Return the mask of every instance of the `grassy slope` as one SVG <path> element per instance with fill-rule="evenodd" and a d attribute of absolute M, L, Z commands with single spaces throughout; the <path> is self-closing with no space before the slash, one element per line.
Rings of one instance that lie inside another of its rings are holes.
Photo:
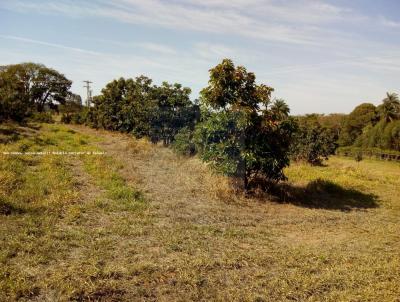
<path fill-rule="evenodd" d="M 42 125 L 41 129 L 17 128 L 2 125 L 0 129 L 0 150 L 33 150 L 106 151 L 108 155 L 48 156 L 0 156 L 0 292 L 5 300 L 128 300 L 173 300 L 324 301 L 396 301 L 400 295 L 400 164 L 366 161 L 358 163 L 348 159 L 332 158 L 325 167 L 293 166 L 286 171 L 290 180 L 281 196 L 287 202 L 281 203 L 232 197 L 223 178 L 211 174 L 204 165 L 195 159 L 178 158 L 168 149 L 152 146 L 144 141 L 135 141 L 127 136 L 77 127 L 73 130 L 60 125 Z"/>

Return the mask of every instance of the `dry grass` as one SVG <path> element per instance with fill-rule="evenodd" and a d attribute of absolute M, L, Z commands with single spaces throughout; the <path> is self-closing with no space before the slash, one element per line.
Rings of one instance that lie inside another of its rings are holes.
<path fill-rule="evenodd" d="M 294 165 L 286 171 L 290 180 L 285 189 L 290 193 L 273 197 L 274 201 L 234 196 L 226 178 L 213 174 L 200 160 L 177 157 L 171 150 L 153 145 L 145 140 L 137 141 L 126 135 L 98 131 L 74 126 L 72 131 L 63 126 L 53 125 L 36 130 L 25 137 L 19 136 L 1 146 L 1 150 L 8 149 L 60 148 L 78 150 L 105 150 L 106 156 L 91 156 L 69 157 L 62 160 L 50 157 L 2 158 L 0 184 L 2 206 L 0 238 L 1 244 L 0 292 L 3 300 L 65 301 L 69 300 L 114 301 L 188 301 L 192 300 L 241 301 L 399 301 L 400 291 L 400 191 L 400 165 L 392 163 L 368 161 L 358 163 L 344 158 L 332 158 L 325 167 Z M 5 140 L 13 134 L 6 131 Z"/>

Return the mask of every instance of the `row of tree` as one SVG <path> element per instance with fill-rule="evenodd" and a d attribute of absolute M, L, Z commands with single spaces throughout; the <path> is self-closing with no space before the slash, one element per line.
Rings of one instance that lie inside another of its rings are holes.
<path fill-rule="evenodd" d="M 183 87 L 179 84 L 170 84 L 166 82 L 159 86 L 152 84 L 152 80 L 144 76 L 140 76 L 135 79 L 126 79 L 122 78 L 113 81 L 106 85 L 99 96 L 94 97 L 93 102 L 93 106 L 88 113 L 86 121 L 92 127 L 131 133 L 138 137 L 148 136 L 154 142 L 162 141 L 166 145 L 170 144 L 179 130 L 185 127 L 193 128 L 195 123 L 199 118 L 199 106 L 191 101 L 189 97 L 191 92 L 189 88 Z"/>
<path fill-rule="evenodd" d="M 160 85 L 153 84 L 151 79 L 141 76 L 134 79 L 121 78 L 108 83 L 98 96 L 93 97 L 93 105 L 89 108 L 83 106 L 80 97 L 70 92 L 71 82 L 58 72 L 39 64 L 27 63 L 2 67 L 0 71 L 0 118 L 20 121 L 35 112 L 51 111 L 62 112 L 62 122 L 84 123 L 92 127 L 131 133 L 137 137 L 147 137 L 154 143 L 161 141 L 165 145 L 171 145 L 180 152 L 191 155 L 198 153 L 199 157 L 219 171 L 232 177 L 241 179 L 246 190 L 254 184 L 262 182 L 266 184 L 285 179 L 283 169 L 289 165 L 290 158 L 307 161 L 315 165 L 334 152 L 338 136 L 337 132 L 326 126 L 317 115 L 293 118 L 289 114 L 289 108 L 283 100 L 272 99 L 273 88 L 256 82 L 255 74 L 240 66 L 235 66 L 231 60 L 226 59 L 210 70 L 210 79 L 208 85 L 201 91 L 199 100 L 192 102 L 190 98 L 191 90 L 179 84 L 170 84 L 165 82 Z"/>
<path fill-rule="evenodd" d="M 200 99 L 193 103 L 189 100 L 190 89 L 177 84 L 172 85 L 165 82 L 160 86 L 154 85 L 149 78 L 142 76 L 132 79 L 120 78 L 109 83 L 93 101 L 93 106 L 86 115 L 85 122 L 93 127 L 132 133 L 138 137 L 147 136 L 154 142 L 162 141 L 166 145 L 172 144 L 175 149 L 182 153 L 189 155 L 197 154 L 217 170 L 232 177 L 241 179 L 246 189 L 259 182 L 268 183 L 285 179 L 283 172 L 284 167 L 288 166 L 291 157 L 297 160 L 305 160 L 315 165 L 335 151 L 337 137 L 324 126 L 319 123 L 304 123 L 299 119 L 295 119 L 289 116 L 289 108 L 283 100 L 272 99 L 273 88 L 263 84 L 257 84 L 255 75 L 241 66 L 235 66 L 231 60 L 225 59 L 218 65 L 211 69 L 209 83 L 200 93 Z"/>

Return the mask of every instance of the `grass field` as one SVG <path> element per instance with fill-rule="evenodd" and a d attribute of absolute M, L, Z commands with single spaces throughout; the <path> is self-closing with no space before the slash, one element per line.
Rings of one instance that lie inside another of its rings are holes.
<path fill-rule="evenodd" d="M 200 301 L 204 300 L 225 301 L 400 301 L 400 163 L 367 160 L 358 162 L 351 159 L 334 157 L 318 168 L 296 163 L 286 170 L 289 181 L 277 188 L 274 196 L 245 197 L 232 195 L 225 178 L 213 174 L 196 158 L 180 158 L 168 149 L 121 134 L 93 130 L 86 127 L 42 124 L 25 127 L 8 124 L 0 126 L 0 301 Z M 80 154 L 52 154 L 51 151 L 84 152 Z M 49 152 L 41 155 L 26 154 L 26 152 Z M 25 152 L 25 154 L 6 154 L 6 152 Z"/>

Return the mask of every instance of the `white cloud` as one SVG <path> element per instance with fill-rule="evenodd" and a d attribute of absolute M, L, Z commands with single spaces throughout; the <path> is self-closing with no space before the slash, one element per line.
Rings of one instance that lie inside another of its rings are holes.
<path fill-rule="evenodd" d="M 0 35 L 0 38 L 7 39 L 24 42 L 34 44 L 42 45 L 72 51 L 82 53 L 93 55 L 100 55 L 101 53 L 94 51 L 84 49 L 75 47 L 71 47 L 60 44 L 46 42 L 22 37 L 6 35 Z"/>
<path fill-rule="evenodd" d="M 347 33 L 340 33 L 320 27 L 324 24 L 336 20 L 355 20 L 357 16 L 349 9 L 331 5 L 321 1 L 311 0 L 288 1 L 268 0 L 235 0 L 231 1 L 221 0 L 207 0 L 203 1 L 187 0 L 164 1 L 160 0 L 123 0 L 97 1 L 85 1 L 73 2 L 62 0 L 56 2 L 49 0 L 36 3 L 25 0 L 20 0 L 8 5 L 7 7 L 22 10 L 34 10 L 38 12 L 61 13 L 76 17 L 85 16 L 96 16 L 112 18 L 120 21 L 137 24 L 145 24 L 149 26 L 160 26 L 182 30 L 200 31 L 221 34 L 235 35 L 268 41 L 277 41 L 281 42 L 311 45 L 325 45 L 327 41 L 333 42 L 334 39 L 341 39 Z"/>
<path fill-rule="evenodd" d="M 79 1 L 63 0 L 26 0 L 0 1 L 0 8 L 4 8 L 38 14 L 65 15 L 74 18 L 110 19 L 120 23 L 121 33 L 131 27 L 124 23 L 135 24 L 143 31 L 144 40 L 133 40 L 136 36 L 132 33 L 132 39 L 119 39 L 117 34 L 112 41 L 93 38 L 89 47 L 97 51 L 72 46 L 69 42 L 57 43 L 59 35 L 52 41 L 42 41 L 16 35 L 0 36 L 10 41 L 3 44 L 0 53 L 3 60 L 15 62 L 27 60 L 42 62 L 63 71 L 74 80 L 74 89 L 83 93 L 81 80 L 90 79 L 94 81 L 96 94 L 108 81 L 120 76 L 133 77 L 144 74 L 154 79 L 156 83 L 166 80 L 170 82 L 179 82 L 194 89 L 193 97 L 207 82 L 209 68 L 219 63 L 222 58 L 231 57 L 237 65 L 243 65 L 256 73 L 259 82 L 264 82 L 276 88 L 275 96 L 286 98 L 294 113 L 340 111 L 347 111 L 368 97 L 379 100 L 379 96 L 396 85 L 400 69 L 399 41 L 384 41 L 380 34 L 395 33 L 387 28 L 398 29 L 399 23 L 382 17 L 367 17 L 351 9 L 330 4 L 322 0 L 168 0 L 83 0 Z M 161 39 L 158 29 L 155 35 L 146 35 L 146 28 L 169 29 L 166 34 L 176 35 L 176 39 Z M 22 49 L 18 43 L 12 43 L 11 40 L 43 46 Z M 110 53 L 99 53 L 100 49 Z"/>
<path fill-rule="evenodd" d="M 137 43 L 138 46 L 146 50 L 159 53 L 170 55 L 173 55 L 177 53 L 176 50 L 171 47 L 168 46 L 163 44 L 147 42 L 143 42 L 141 43 Z"/>
<path fill-rule="evenodd" d="M 382 25 L 388 27 L 396 28 L 400 28 L 400 22 L 394 21 L 387 18 L 383 16 L 379 16 L 381 17 L 379 18 Z"/>

